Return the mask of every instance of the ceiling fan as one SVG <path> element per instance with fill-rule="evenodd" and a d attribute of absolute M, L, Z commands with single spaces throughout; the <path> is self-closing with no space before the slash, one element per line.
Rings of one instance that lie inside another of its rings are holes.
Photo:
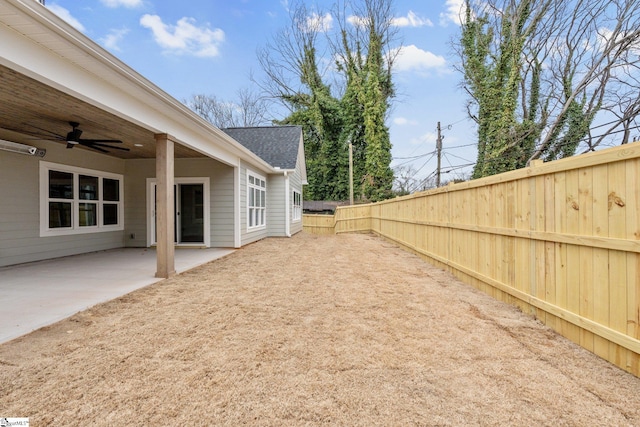
<path fill-rule="evenodd" d="M 67 149 L 73 148 L 76 145 L 82 145 L 95 150 L 105 153 L 110 152 L 101 147 L 126 151 L 130 151 L 129 148 L 110 145 L 112 144 L 122 143 L 122 140 L 104 139 L 91 139 L 81 138 L 83 131 L 78 128 L 79 123 L 75 122 L 68 122 L 72 127 L 71 131 L 67 133 L 66 138 L 62 139 L 67 142 Z"/>
<path fill-rule="evenodd" d="M 61 135 L 51 131 L 32 125 L 29 126 L 36 129 L 41 132 L 36 132 L 7 128 L 6 129 L 28 134 L 39 139 L 49 140 L 62 142 L 66 142 L 66 147 L 70 149 L 77 145 L 81 145 L 103 153 L 109 153 L 109 151 L 104 148 L 126 151 L 130 151 L 130 148 L 116 146 L 111 144 L 122 144 L 122 140 L 108 139 L 98 139 L 82 138 L 83 131 L 78 128 L 80 123 L 71 121 L 70 120 L 69 124 L 73 129 L 65 135 Z"/>

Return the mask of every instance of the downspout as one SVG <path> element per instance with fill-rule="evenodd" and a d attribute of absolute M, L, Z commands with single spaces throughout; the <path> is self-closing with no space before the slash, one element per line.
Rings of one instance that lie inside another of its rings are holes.
<path fill-rule="evenodd" d="M 291 237 L 290 224 L 291 219 L 290 204 L 290 182 L 288 172 L 284 170 L 285 188 L 285 233 L 286 237 Z"/>
<path fill-rule="evenodd" d="M 234 248 L 241 248 L 241 217 L 242 213 L 241 204 L 241 177 L 242 163 L 240 159 L 238 159 L 238 163 L 234 170 Z"/>

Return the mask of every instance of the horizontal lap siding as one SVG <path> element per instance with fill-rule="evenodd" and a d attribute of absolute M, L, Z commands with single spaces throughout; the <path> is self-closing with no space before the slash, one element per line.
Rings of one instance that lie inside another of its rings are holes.
<path fill-rule="evenodd" d="M 91 233 L 61 236 L 40 237 L 40 224 L 39 163 L 42 159 L 36 157 L 0 151 L 0 193 L 2 197 L 0 204 L 0 267 L 10 265 L 121 247 L 123 246 L 123 231 Z M 38 141 L 37 146 L 47 150 L 45 161 L 56 164 L 80 167 L 97 171 L 124 174 L 124 161 L 96 154 L 80 148 L 70 150 L 61 144 Z"/>
<path fill-rule="evenodd" d="M 285 198 L 286 191 L 285 188 L 285 178 L 281 175 L 272 175 L 268 177 L 267 186 L 267 217 L 268 237 L 281 237 L 286 235 L 285 231 L 286 227 L 285 223 L 287 212 Z"/>
<path fill-rule="evenodd" d="M 247 167 L 253 172 L 258 174 L 266 178 L 268 178 L 267 174 L 254 167 L 250 166 L 246 163 L 242 162 L 240 170 L 240 206 L 241 242 L 241 246 L 269 237 L 267 228 L 249 231 L 247 229 Z M 269 197 L 270 187 L 269 183 L 267 181 L 267 198 Z M 269 209 L 269 205 L 267 205 L 267 213 Z"/>
<path fill-rule="evenodd" d="M 294 174 L 290 175 L 290 198 L 289 203 L 290 205 L 289 214 L 291 218 L 290 227 L 290 231 L 292 235 L 302 231 L 303 227 L 302 214 L 299 220 L 293 220 L 293 192 L 294 190 L 299 192 L 301 196 L 301 203 L 304 196 L 301 181 L 301 174 L 299 166 L 300 162 L 298 162 L 298 166 Z"/>
<path fill-rule="evenodd" d="M 210 177 L 210 193 L 211 247 L 233 247 L 233 214 L 233 175 L 234 169 L 215 160 L 206 158 L 200 159 L 176 159 L 174 174 L 176 178 L 201 177 Z M 128 160 L 126 168 L 128 179 L 126 179 L 127 193 L 125 212 L 127 221 L 125 234 L 127 246 L 136 247 L 143 247 L 147 245 L 147 178 L 155 178 L 155 159 L 145 159 L 141 160 Z M 135 238 L 131 239 L 133 233 Z"/>
<path fill-rule="evenodd" d="M 234 168 L 219 164 L 220 165 L 212 170 L 211 190 L 211 245 L 214 247 L 234 247 Z"/>
<path fill-rule="evenodd" d="M 233 247 L 234 243 L 233 238 L 234 234 L 233 225 L 233 195 L 234 187 L 233 174 L 234 168 L 211 159 L 176 159 L 175 172 L 176 177 L 210 177 L 210 200 L 211 242 L 211 247 Z"/>
<path fill-rule="evenodd" d="M 155 177 L 155 172 L 156 164 L 155 159 L 140 159 L 138 160 L 127 160 L 126 165 L 127 178 L 125 181 L 125 194 L 126 198 L 125 211 L 125 242 L 127 247 L 147 247 L 147 178 Z M 131 238 L 132 234 L 136 237 Z"/>

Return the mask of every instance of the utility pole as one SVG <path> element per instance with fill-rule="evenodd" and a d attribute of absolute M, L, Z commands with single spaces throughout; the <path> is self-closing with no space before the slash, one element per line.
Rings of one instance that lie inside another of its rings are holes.
<path fill-rule="evenodd" d="M 441 182 L 441 162 L 442 146 L 441 125 L 439 121 L 437 124 L 437 142 L 436 146 L 437 154 L 437 159 L 436 182 L 436 187 L 439 187 Z"/>
<path fill-rule="evenodd" d="M 350 205 L 354 205 L 354 200 L 353 179 L 353 149 L 352 144 L 353 143 L 349 142 L 349 189 L 350 201 Z"/>

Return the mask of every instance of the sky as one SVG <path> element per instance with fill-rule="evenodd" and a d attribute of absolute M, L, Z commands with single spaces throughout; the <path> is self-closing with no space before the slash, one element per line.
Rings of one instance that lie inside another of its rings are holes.
<path fill-rule="evenodd" d="M 238 90 L 252 87 L 251 76 L 260 80 L 262 73 L 257 58 L 257 51 L 266 45 L 267 41 L 290 23 L 288 0 L 46 0 L 46 7 L 68 22 L 152 82 L 178 100 L 184 101 L 197 94 L 212 95 L 221 100 L 230 101 L 237 99 Z M 392 146 L 393 166 L 413 167 L 415 180 L 423 181 L 433 177 L 436 169 L 435 153 L 438 121 L 443 135 L 442 182 L 469 175 L 476 157 L 475 144 L 475 125 L 467 118 L 465 107 L 467 99 L 460 86 L 462 76 L 453 68 L 457 60 L 451 49 L 451 39 L 459 34 L 458 13 L 462 0 L 394 0 L 395 18 L 392 23 L 397 26 L 401 51 L 396 63 L 394 78 L 396 94 L 388 121 Z M 332 0 L 318 0 L 322 8 L 331 9 Z M 324 22 L 330 26 L 336 24 L 331 15 L 323 15 Z"/>

